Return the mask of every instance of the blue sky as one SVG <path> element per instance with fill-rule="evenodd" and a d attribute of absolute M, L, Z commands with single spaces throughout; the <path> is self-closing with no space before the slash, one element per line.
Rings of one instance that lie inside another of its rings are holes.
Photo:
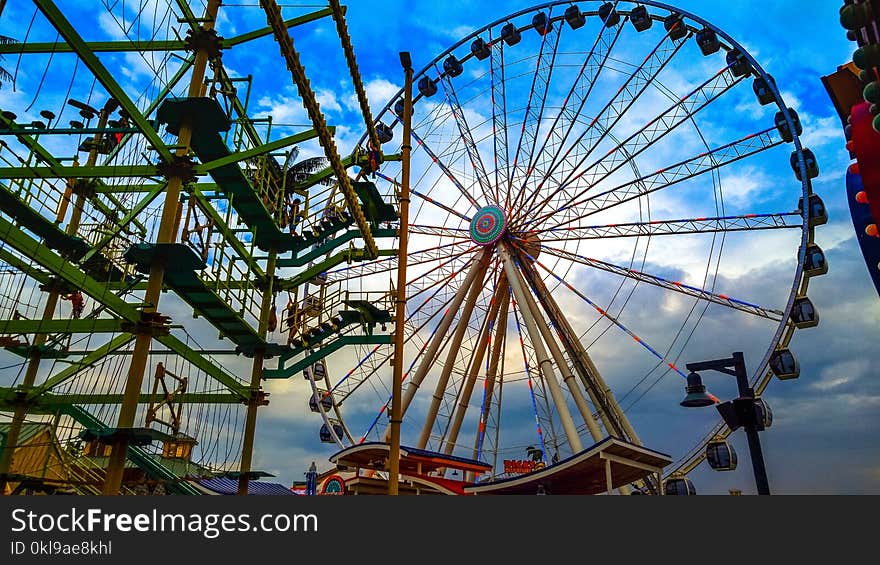
<path fill-rule="evenodd" d="M 828 256 L 830 273 L 811 282 L 809 295 L 822 315 L 819 327 L 798 332 L 791 346 L 801 361 L 802 377 L 794 382 L 772 382 L 765 395 L 776 415 L 775 425 L 761 436 L 773 491 L 787 493 L 876 493 L 880 484 L 880 442 L 878 438 L 880 395 L 871 337 L 878 330 L 880 307 L 853 235 L 842 178 L 848 162 L 842 131 L 819 78 L 847 61 L 854 48 L 838 23 L 836 3 L 813 1 L 711 3 L 682 0 L 676 5 L 708 20 L 738 40 L 774 76 L 788 104 L 796 108 L 804 121 L 804 143 L 815 152 L 822 174 L 813 184 L 828 206 L 830 222 L 818 229 L 816 240 Z M 409 50 L 417 70 L 477 28 L 532 5 L 524 2 L 428 1 L 412 0 L 388 2 L 349 2 L 347 18 L 360 69 L 375 113 L 395 94 L 402 80 L 397 52 Z M 299 479 L 312 459 L 322 464 L 333 450 L 317 441 L 318 417 L 303 412 L 305 385 L 297 376 L 294 383 L 267 383 L 274 403 L 260 415 L 256 466 L 272 470 L 285 482 Z M 343 152 L 351 149 L 363 131 L 331 21 L 325 20 L 294 29 L 292 35 L 329 123 L 337 126 L 337 139 Z M 223 55 L 226 67 L 239 74 L 255 76 L 251 107 L 274 115 L 276 122 L 296 125 L 276 127 L 274 137 L 300 129 L 306 118 L 286 72 L 281 72 L 277 47 L 269 38 Z M 667 451 L 685 452 L 715 414 L 692 414 L 677 405 L 683 384 L 668 377 L 662 392 L 651 393 L 633 416 L 637 429 L 657 430 L 658 440 Z M 790 272 L 768 248 L 765 257 L 733 238 L 718 287 L 742 298 L 771 296 L 779 280 L 790 285 Z M 735 187 L 740 189 L 742 211 L 786 211 L 795 207 L 772 191 L 792 177 L 785 158 L 759 163 L 758 169 L 741 169 L 736 179 L 728 179 L 731 206 L 737 206 Z M 703 465 L 692 475 L 700 493 L 725 493 L 729 487 L 753 491 L 747 448 L 739 433 L 732 438 L 740 456 L 740 467 L 731 473 L 713 473 Z M 764 333 L 732 335 L 728 346 L 707 337 L 724 333 L 710 321 L 705 339 L 697 337 L 682 361 L 727 355 L 734 346 L 757 352 Z M 643 289 L 624 319 L 636 332 L 665 347 L 669 326 L 652 323 L 649 307 L 658 297 Z M 17 91 L 0 90 L 0 105 L 22 114 L 35 95 L 42 67 L 22 65 Z M 224 6 L 219 32 L 228 37 L 265 25 L 265 15 L 255 6 Z M 58 2 L 90 39 L 109 39 L 119 32 L 113 21 L 93 17 L 79 4 Z M 136 58 L 104 58 L 130 93 L 148 91 L 149 72 Z M 34 10 L 28 3 L 11 1 L 0 21 L 0 34 L 18 35 Z M 612 371 L 627 372 L 630 351 L 603 337 L 596 354 Z M 713 116 L 708 126 L 716 133 L 745 131 L 751 117 L 732 113 Z M 654 247 L 649 261 L 664 267 L 663 276 L 687 276 L 689 267 L 666 260 L 673 248 Z M 612 295 L 601 278 L 582 279 L 592 296 L 609 301 Z M 736 390 L 720 376 L 706 380 L 717 395 L 730 398 Z M 49 82 L 39 94 L 40 104 L 63 98 L 63 88 Z M 55 34 L 37 25 L 31 40 L 51 40 Z M 753 271 L 741 274 L 731 261 L 747 259 Z M 362 419 L 374 414 L 377 400 L 372 396 Z M 245 372 L 249 363 L 236 359 L 230 366 Z M 681 68 L 682 75 L 701 72 L 696 58 L 693 69 Z M 318 154 L 316 146 L 304 144 L 304 154 Z M 285 16 L 311 9 L 285 8 Z M 565 304 L 589 310 L 567 296 Z M 15 67 L 15 58 L 7 57 L 5 68 Z M 54 65 L 70 65 L 59 57 Z M 725 323 L 721 312 L 716 326 Z"/>

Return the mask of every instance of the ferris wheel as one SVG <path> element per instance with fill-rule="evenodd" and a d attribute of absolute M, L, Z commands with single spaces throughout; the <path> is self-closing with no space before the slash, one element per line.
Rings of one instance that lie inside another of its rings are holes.
<path fill-rule="evenodd" d="M 718 28 L 692 14 L 657 2 L 550 2 L 514 13 L 475 30 L 416 72 L 411 140 L 402 139 L 403 90 L 390 100 L 375 120 L 386 154 L 408 142 L 413 147 L 407 282 L 404 364 L 402 441 L 407 445 L 492 463 L 494 476 L 504 475 L 502 461 L 530 456 L 548 465 L 577 453 L 610 435 L 672 455 L 678 477 L 694 469 L 730 432 L 715 414 L 683 414 L 678 405 L 686 375 L 684 363 L 707 352 L 746 351 L 753 386 L 760 395 L 772 377 L 795 379 L 800 371 L 789 343 L 795 330 L 816 325 L 819 316 L 806 294 L 809 278 L 827 271 L 824 255 L 813 239 L 815 227 L 827 221 L 823 203 L 810 187 L 819 170 L 812 152 L 801 146 L 799 117 L 783 100 L 774 80 L 742 46 Z M 313 409 L 323 416 L 322 439 L 343 446 L 388 439 L 393 346 L 379 345 L 348 349 L 344 374 L 312 376 Z M 387 291 L 397 267 L 396 257 L 349 265 L 327 271 L 325 283 L 353 293 Z M 372 180 L 388 202 L 398 193 L 400 164 L 388 160 Z"/>

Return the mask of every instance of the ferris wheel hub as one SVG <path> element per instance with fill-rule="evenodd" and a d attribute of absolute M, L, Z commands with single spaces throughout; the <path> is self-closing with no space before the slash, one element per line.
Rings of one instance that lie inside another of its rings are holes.
<path fill-rule="evenodd" d="M 470 236 L 474 243 L 481 246 L 488 246 L 493 244 L 500 240 L 506 232 L 507 228 L 507 218 L 503 209 L 496 205 L 489 205 L 480 209 L 471 221 L 470 228 Z"/>

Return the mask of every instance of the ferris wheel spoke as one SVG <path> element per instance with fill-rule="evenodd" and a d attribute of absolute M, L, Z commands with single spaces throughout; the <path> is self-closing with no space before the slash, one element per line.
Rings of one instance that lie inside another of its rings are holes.
<path fill-rule="evenodd" d="M 471 166 L 485 201 L 491 201 L 492 188 L 476 143 L 461 106 L 451 79 L 448 74 L 442 74 L 441 84 L 443 88 L 446 100 L 452 113 Z"/>
<path fill-rule="evenodd" d="M 467 222 L 471 222 L 471 218 L 457 211 L 452 207 L 442 203 L 431 197 L 411 187 L 410 190 L 410 194 L 419 198 Z M 379 172 L 376 172 L 377 176 L 399 188 L 400 184 L 398 181 Z"/>
<path fill-rule="evenodd" d="M 551 195 L 567 184 L 589 157 L 601 141 L 605 139 L 621 118 L 635 103 L 685 44 L 689 34 L 679 39 L 672 39 L 668 31 L 636 70 L 631 74 L 607 104 L 603 107 L 569 148 L 564 152 L 562 157 L 537 184 L 530 198 L 521 209 L 530 208 L 546 183 L 552 181 L 549 187 Z M 554 188 L 552 184 L 558 179 L 562 179 Z"/>
<path fill-rule="evenodd" d="M 769 128 L 695 156 L 592 196 L 587 196 L 556 211 L 549 211 L 537 217 L 536 223 L 555 216 L 562 211 L 577 208 L 576 215 L 550 226 L 551 229 L 586 218 L 591 215 L 637 198 L 659 191 L 703 174 L 755 155 L 784 143 L 775 128 Z"/>
<path fill-rule="evenodd" d="M 453 184 L 475 209 L 479 210 L 480 206 L 474 196 L 470 193 L 447 165 L 441 159 L 418 135 L 414 130 L 410 132 L 417 145 L 423 149 L 440 169 L 443 173 Z"/>
<path fill-rule="evenodd" d="M 716 217 L 702 217 L 689 219 L 667 220 L 587 226 L 566 227 L 534 230 L 535 234 L 544 234 L 540 240 L 544 243 L 549 243 L 581 240 L 646 236 L 728 232 L 802 228 L 802 213 L 795 211 L 771 214 L 763 213 Z"/>
<path fill-rule="evenodd" d="M 570 187 L 574 190 L 575 182 L 586 190 L 597 185 L 683 124 L 692 120 L 695 115 L 717 100 L 742 81 L 744 77 L 735 77 L 729 70 L 731 65 L 727 65 L 664 111 L 648 122 L 641 128 L 611 149 L 607 153 L 562 184 L 526 213 L 531 216 L 540 214 L 549 205 L 559 208 L 567 206 L 577 197 L 577 193 L 562 204 L 553 202 L 553 198 Z"/>
<path fill-rule="evenodd" d="M 465 279 L 457 291 L 451 304 L 445 311 L 441 321 L 435 329 L 436 335 L 429 340 L 429 345 L 424 352 L 418 358 L 421 362 L 415 375 L 410 379 L 402 399 L 402 415 L 405 414 L 417 391 L 428 372 L 432 367 L 436 357 L 440 350 L 442 339 L 447 333 L 474 281 L 478 276 L 481 281 L 489 265 L 490 257 L 490 250 L 484 249 L 481 254 L 479 260 L 473 262 Z M 387 442 L 389 430 L 384 434 Z"/>
<path fill-rule="evenodd" d="M 454 228 L 442 226 L 436 226 L 416 224 L 410 224 L 408 230 L 410 234 L 425 235 L 465 239 L 469 239 L 469 230 L 464 228 Z"/>
<path fill-rule="evenodd" d="M 589 431 L 594 441 L 600 441 L 603 436 L 599 427 L 592 415 L 593 411 L 587 403 L 571 368 L 557 340 L 561 335 L 561 325 L 548 310 L 542 311 L 535 298 L 528 289 L 532 289 L 540 300 L 544 300 L 544 296 L 538 293 L 538 289 L 527 283 L 523 273 L 527 273 L 527 266 L 521 262 L 519 256 L 513 255 L 513 262 L 517 270 L 517 282 L 524 291 L 525 307 L 529 309 L 525 314 L 531 316 L 549 351 L 551 359 L 555 363 L 584 423 Z M 556 331 L 551 330 L 551 323 Z"/>
<path fill-rule="evenodd" d="M 510 291 L 505 278 L 498 286 L 504 285 L 504 292 L 497 292 L 496 296 L 500 295 L 501 302 L 494 325 L 489 331 L 486 338 L 490 349 L 488 362 L 485 368 L 486 377 L 484 382 L 482 399 L 480 405 L 480 412 L 473 450 L 473 458 L 478 459 L 482 450 L 483 443 L 492 403 L 496 380 L 498 376 L 499 361 L 502 357 L 507 331 L 508 312 L 510 307 Z M 493 338 L 492 329 L 495 333 Z"/>
<path fill-rule="evenodd" d="M 397 269 L 396 257 L 389 257 L 358 265 L 344 267 L 327 272 L 329 282 L 335 282 L 340 280 L 356 278 Z M 408 254 L 409 259 L 408 266 L 414 266 L 448 257 L 448 249 L 468 245 L 464 252 L 475 250 L 479 247 L 468 241 L 455 241 L 450 243 L 414 252 Z"/>
<path fill-rule="evenodd" d="M 537 58 L 522 126 L 511 169 L 507 192 L 512 191 L 514 183 L 522 183 L 528 175 L 532 167 L 537 137 L 544 111 L 545 104 L 551 80 L 559 42 L 564 25 L 561 20 L 542 36 L 541 47 Z M 516 207 L 523 194 L 522 186 L 518 196 L 513 199 L 513 206 Z"/>
<path fill-rule="evenodd" d="M 783 312 L 734 298 L 724 294 L 717 294 L 707 290 L 640 271 L 559 249 L 542 245 L 540 250 L 559 258 L 566 259 L 593 268 L 656 286 L 671 291 L 695 298 L 724 306 L 776 322 L 782 321 Z"/>
<path fill-rule="evenodd" d="M 600 26 L 600 31 L 576 77 L 535 158 L 534 165 L 528 172 L 522 184 L 526 185 L 532 174 L 542 180 L 555 163 L 562 148 L 570 136 L 587 101 L 613 49 L 625 26 L 621 24 L 616 26 Z"/>
<path fill-rule="evenodd" d="M 362 384 L 372 377 L 383 367 L 387 366 L 388 361 L 393 358 L 394 352 L 389 353 L 366 374 L 351 380 L 355 370 L 375 353 L 377 347 L 352 370 L 332 388 L 330 392 L 339 393 L 338 405 L 342 405 Z M 410 332 L 404 341 L 405 344 L 413 341 L 438 313 L 445 311 L 455 296 L 449 298 L 442 304 L 422 322 Z M 439 288 L 406 318 L 405 323 L 409 325 L 419 312 L 437 296 L 441 289 Z M 428 339 L 421 348 L 427 347 Z"/>
<path fill-rule="evenodd" d="M 551 269 L 536 260 L 535 263 L 556 279 L 566 288 L 594 308 L 600 315 L 608 320 L 614 325 L 631 337 L 634 341 L 647 350 L 661 362 L 684 378 L 688 376 L 672 362 L 667 359 L 654 348 L 623 324 L 614 316 L 609 313 L 591 300 L 583 293 L 559 276 Z"/>
<path fill-rule="evenodd" d="M 491 46 L 490 61 L 490 70 L 493 134 L 494 172 L 495 177 L 494 190 L 494 202 L 500 203 L 502 182 L 506 182 L 510 174 L 506 96 L 504 56 L 504 42 L 500 39 L 493 41 L 491 28 L 489 29 L 489 37 Z M 506 200 L 509 196 L 508 192 L 504 191 Z M 505 201 L 505 206 L 509 205 L 509 201 Z"/>
<path fill-rule="evenodd" d="M 581 380 L 597 413 L 597 417 L 601 419 L 607 433 L 641 446 L 641 441 L 619 405 L 614 395 L 584 347 L 578 334 L 574 331 L 567 318 L 534 266 L 532 260 L 521 261 L 523 273 L 551 323 L 557 331 L 563 347 L 571 363 Z M 590 429 L 590 420 L 585 417 L 585 426 Z M 528 258 L 528 252 L 523 254 Z M 591 429 L 595 438 L 596 433 Z"/>
<path fill-rule="evenodd" d="M 513 257 L 505 244 L 497 248 L 514 297 L 520 305 L 520 312 L 536 354 L 544 383 L 548 386 L 553 402 L 553 408 L 562 425 L 568 444 L 574 453 L 580 452 L 583 447 L 561 386 L 556 377 L 556 372 L 553 368 L 554 362 L 567 382 L 570 378 L 567 372 L 567 365 L 554 347 L 555 343 L 543 319 L 536 315 L 530 302 L 531 296 L 524 288 Z M 549 353 L 544 344 L 545 338 L 550 348 Z M 569 387 L 570 392 L 580 389 Z"/>

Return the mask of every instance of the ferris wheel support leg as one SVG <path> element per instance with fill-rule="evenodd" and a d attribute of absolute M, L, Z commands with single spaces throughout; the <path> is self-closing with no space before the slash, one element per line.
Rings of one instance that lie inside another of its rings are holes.
<path fill-rule="evenodd" d="M 525 264 L 526 277 L 560 334 L 563 346 L 574 363 L 575 370 L 578 374 L 593 404 L 596 408 L 608 433 L 618 435 L 630 442 L 641 445 L 640 439 L 624 414 L 591 358 L 581 345 L 580 340 L 534 268 L 529 264 Z"/>
<path fill-rule="evenodd" d="M 464 281 L 451 302 L 440 323 L 431 342 L 423 354 L 422 361 L 413 377 L 410 381 L 403 396 L 401 410 L 401 417 L 403 417 L 419 387 L 433 364 L 439 348 L 444 339 L 449 328 L 466 295 L 471 284 L 478 274 L 485 272 L 490 256 L 488 252 L 484 252 L 480 258 L 473 263 Z M 390 429 L 385 432 L 383 441 L 389 441 Z"/>
<path fill-rule="evenodd" d="M 594 441 L 599 442 L 604 436 L 593 416 L 593 410 L 589 405 L 584 397 L 579 384 L 575 378 L 564 357 L 561 349 L 541 312 L 540 308 L 531 293 L 532 292 L 525 291 L 526 304 L 550 350 L 551 354 L 562 374 L 564 382 L 568 388 L 583 419 Z M 518 283 L 524 288 L 527 284 L 521 274 L 517 273 L 519 277 Z"/>
<path fill-rule="evenodd" d="M 570 446 L 575 453 L 582 451 L 583 447 L 571 414 L 566 404 L 563 392 L 553 369 L 553 362 L 549 357 L 542 341 L 541 332 L 528 308 L 522 308 L 521 310 L 526 327 L 538 360 L 541 371 L 550 389 L 552 398 Z M 519 281 L 518 273 L 513 263 L 512 257 L 506 244 L 498 245 L 498 252 L 501 257 L 505 272 L 514 295 L 515 299 L 525 306 L 529 303 L 526 293 Z"/>
<path fill-rule="evenodd" d="M 153 335 L 149 333 L 140 333 L 136 337 L 117 423 L 119 429 L 131 428 L 134 422 L 140 397 L 140 393 Z M 175 238 L 175 228 L 183 179 L 179 176 L 172 176 L 168 180 L 158 233 L 156 239 L 159 244 L 172 242 Z M 102 493 L 106 495 L 117 495 L 121 485 L 128 448 L 127 441 L 113 443 Z M 144 298 L 146 305 L 144 313 L 153 313 L 157 311 L 162 289 L 165 271 L 164 261 L 155 261 L 151 267 Z M 195 97 L 200 95 L 208 61 L 208 52 L 203 48 L 198 50 L 193 67 L 188 93 L 188 97 Z M 180 148 L 175 152 L 179 157 L 186 155 L 191 141 L 192 129 L 191 124 L 185 119 L 180 128 L 177 144 Z M 204 28 L 208 29 L 213 28 L 221 0 L 209 0 L 206 7 Z"/>
<path fill-rule="evenodd" d="M 467 298 L 450 345 L 440 377 L 437 383 L 430 407 L 417 445 L 418 449 L 425 449 L 438 413 L 449 379 L 465 333 L 468 327 L 477 299 L 483 290 L 483 283 L 489 262 L 480 261 L 481 268 L 479 274 L 470 285 Z M 484 258 L 489 256 L 484 254 Z"/>
<path fill-rule="evenodd" d="M 503 305 L 506 309 L 509 298 L 508 281 L 502 276 L 494 294 L 490 310 L 485 319 L 483 329 L 480 334 L 478 343 L 459 395 L 458 404 L 446 441 L 444 453 L 448 455 L 452 453 L 455 447 L 460 429 L 472 395 L 473 391 L 489 342 L 489 337 Z"/>

